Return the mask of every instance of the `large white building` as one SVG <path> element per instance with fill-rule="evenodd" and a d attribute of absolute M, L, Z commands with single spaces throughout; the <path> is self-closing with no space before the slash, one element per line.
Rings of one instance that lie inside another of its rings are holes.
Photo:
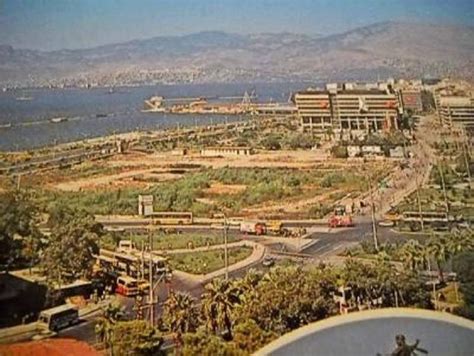
<path fill-rule="evenodd" d="M 315 90 L 309 89 L 295 94 L 295 101 L 301 122 L 301 126 L 304 131 L 323 132 L 330 128 L 335 131 L 360 131 L 364 132 L 394 129 L 398 128 L 399 101 L 397 95 L 387 87 L 372 87 L 366 86 L 362 88 L 346 84 L 340 87 L 333 84 L 327 86 L 325 90 Z"/>
<path fill-rule="evenodd" d="M 474 130 L 474 99 L 472 96 L 465 95 L 461 96 L 440 96 L 437 100 L 439 117 L 443 125 L 450 127 L 458 125 L 461 125 L 469 131 Z"/>

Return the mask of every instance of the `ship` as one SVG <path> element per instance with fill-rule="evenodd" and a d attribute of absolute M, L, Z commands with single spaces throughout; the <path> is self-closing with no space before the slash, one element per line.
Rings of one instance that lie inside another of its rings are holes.
<path fill-rule="evenodd" d="M 142 112 L 162 113 L 166 112 L 166 109 L 163 104 L 164 98 L 161 96 L 154 96 L 144 101 L 145 105 L 145 109 L 142 110 Z"/>
<path fill-rule="evenodd" d="M 16 97 L 16 100 L 19 101 L 28 101 L 33 100 L 33 97 L 27 96 L 19 96 L 21 97 Z"/>
<path fill-rule="evenodd" d="M 55 117 L 57 118 L 52 118 L 49 120 L 53 123 L 59 123 L 67 121 L 67 118 L 63 117 Z"/>

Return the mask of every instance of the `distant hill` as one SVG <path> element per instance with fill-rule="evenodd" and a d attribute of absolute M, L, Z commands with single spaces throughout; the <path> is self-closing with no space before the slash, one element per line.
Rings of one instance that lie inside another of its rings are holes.
<path fill-rule="evenodd" d="M 222 82 L 245 81 L 372 79 L 378 76 L 404 76 L 408 77 L 452 75 L 474 78 L 474 28 L 397 22 L 386 22 L 359 28 L 339 34 L 317 37 L 287 33 L 273 34 L 240 35 L 221 32 L 206 32 L 174 37 L 158 37 L 108 45 L 87 49 L 45 52 L 32 50 L 16 49 L 10 46 L 0 46 L 0 82 L 4 85 L 41 85 L 62 83 L 71 85 L 95 82 L 106 85 L 163 82 Z"/>

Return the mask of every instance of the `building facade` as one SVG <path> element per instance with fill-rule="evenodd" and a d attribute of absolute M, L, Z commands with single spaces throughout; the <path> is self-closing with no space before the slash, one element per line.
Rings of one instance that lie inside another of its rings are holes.
<path fill-rule="evenodd" d="M 463 96 L 440 96 L 437 98 L 438 112 L 441 123 L 445 126 L 450 127 L 461 125 L 462 126 L 469 131 L 474 131 L 474 98 L 470 96 L 465 95 Z"/>
<path fill-rule="evenodd" d="M 398 129 L 398 124 L 399 102 L 396 94 L 387 89 L 383 90 L 378 88 L 362 89 L 344 86 L 340 88 L 333 85 L 328 85 L 326 90 L 308 90 L 296 93 L 295 100 L 303 131 L 324 132 L 328 129 L 335 131 L 348 131 L 373 132 L 383 130 Z"/>
<path fill-rule="evenodd" d="M 411 111 L 414 113 L 419 113 L 423 111 L 423 107 L 421 94 L 421 90 L 415 89 L 400 89 L 400 100 L 404 111 Z"/>

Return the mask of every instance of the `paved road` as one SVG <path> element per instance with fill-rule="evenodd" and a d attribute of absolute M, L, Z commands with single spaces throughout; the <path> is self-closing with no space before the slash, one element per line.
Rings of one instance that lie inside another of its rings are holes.
<path fill-rule="evenodd" d="M 311 255 L 316 259 L 324 259 L 333 256 L 345 248 L 358 243 L 363 240 L 372 238 L 372 227 L 371 220 L 367 217 L 360 217 L 355 220 L 356 224 L 354 228 L 346 229 L 339 231 L 335 230 L 330 232 L 315 232 L 311 237 L 315 242 L 309 247 L 300 252 Z M 200 283 L 192 279 L 186 279 L 185 277 L 174 274 L 169 285 L 162 282 L 157 285 L 155 293 L 158 297 L 158 303 L 160 304 L 166 300 L 170 288 L 176 291 L 186 292 L 198 300 L 204 291 L 204 286 Z M 80 324 L 62 331 L 59 335 L 65 337 L 71 337 L 94 344 L 96 340 L 94 329 L 95 324 L 94 320 L 94 316 L 90 316 Z M 380 242 L 401 240 L 411 238 L 413 236 L 396 233 L 389 228 L 377 226 L 379 238 Z M 127 314 L 131 317 L 134 315 L 133 307 L 135 302 L 133 298 L 118 297 Z M 230 278 L 236 278 L 243 277 L 250 268 L 254 268 L 258 270 L 264 270 L 268 269 L 259 263 L 250 267 L 229 273 Z M 155 312 L 157 318 L 161 313 L 161 307 L 159 304 Z M 276 243 L 273 247 L 277 250 L 280 245 Z M 272 244 L 266 246 L 272 249 Z M 259 240 L 253 236 L 252 240 Z"/>

